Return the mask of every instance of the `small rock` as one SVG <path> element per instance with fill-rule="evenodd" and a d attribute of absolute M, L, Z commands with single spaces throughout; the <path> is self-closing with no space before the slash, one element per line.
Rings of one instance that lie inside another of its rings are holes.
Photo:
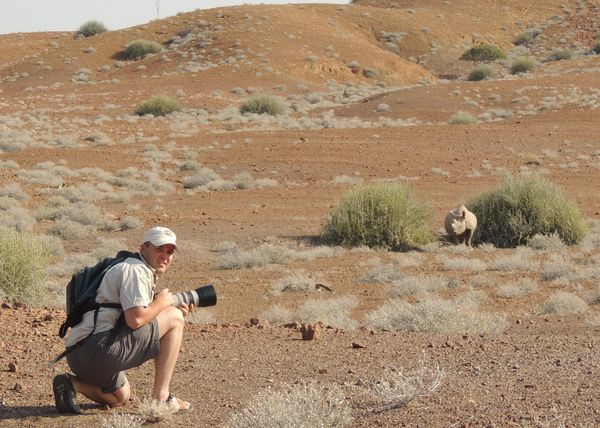
<path fill-rule="evenodd" d="M 318 372 L 320 374 L 326 374 L 328 373 L 327 369 L 319 369 Z"/>
<path fill-rule="evenodd" d="M 357 349 L 365 348 L 367 347 L 361 344 L 356 342 L 352 342 L 352 348 Z"/>
<path fill-rule="evenodd" d="M 8 368 L 10 372 L 17 372 L 18 368 L 18 367 L 14 362 L 10 362 L 8 365 Z"/>
<path fill-rule="evenodd" d="M 320 324 L 313 325 L 304 323 L 301 326 L 300 330 L 302 334 L 302 340 L 320 340 L 322 336 L 322 328 Z"/>
<path fill-rule="evenodd" d="M 2 308 L 5 309 L 12 309 L 12 306 L 9 304 L 5 302 L 3 303 L 2 304 Z"/>
<path fill-rule="evenodd" d="M 24 391 L 24 387 L 19 383 L 16 383 L 13 388 L 13 390 L 19 393 L 22 393 Z"/>
<path fill-rule="evenodd" d="M 52 314 L 48 314 L 44 316 L 43 320 L 46 321 L 52 321 L 54 318 Z"/>

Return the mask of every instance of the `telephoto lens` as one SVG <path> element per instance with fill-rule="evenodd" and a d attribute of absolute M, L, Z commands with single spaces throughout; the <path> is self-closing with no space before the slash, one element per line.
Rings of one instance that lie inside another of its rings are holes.
<path fill-rule="evenodd" d="M 173 294 L 173 306 L 178 306 L 183 303 L 188 305 L 192 304 L 196 307 L 207 307 L 216 305 L 217 301 L 216 291 L 212 285 L 208 284 L 209 285 L 202 286 L 195 289 Z"/>

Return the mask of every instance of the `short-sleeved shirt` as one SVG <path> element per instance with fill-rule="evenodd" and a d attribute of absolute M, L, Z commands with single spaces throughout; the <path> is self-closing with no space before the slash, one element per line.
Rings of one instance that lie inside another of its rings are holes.
<path fill-rule="evenodd" d="M 142 259 L 131 257 L 116 265 L 107 271 L 98 289 L 96 299 L 96 303 L 120 303 L 123 309 L 105 308 L 99 308 L 94 334 L 112 330 L 123 311 L 137 306 L 146 307 L 151 303 L 154 297 L 155 285 L 155 270 Z M 94 327 L 94 311 L 89 311 L 84 314 L 82 322 L 73 327 L 65 339 L 65 346 L 70 347 L 90 334 Z"/>

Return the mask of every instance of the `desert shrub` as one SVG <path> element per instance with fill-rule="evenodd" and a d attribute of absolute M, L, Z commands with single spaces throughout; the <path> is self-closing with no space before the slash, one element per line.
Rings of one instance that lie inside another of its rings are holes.
<path fill-rule="evenodd" d="M 561 189 L 538 176 L 529 175 L 516 178 L 509 176 L 500 188 L 486 192 L 472 198 L 467 204 L 478 219 L 478 226 L 474 234 L 474 242 L 491 242 L 497 247 L 514 247 L 527 244 L 530 238 L 538 234 L 550 235 L 556 233 L 567 245 L 575 244 L 582 240 L 588 230 L 587 225 L 576 204 L 566 197 Z"/>
<path fill-rule="evenodd" d="M 276 324 L 291 322 L 294 317 L 293 311 L 280 305 L 276 305 L 261 312 L 261 316 L 266 319 L 270 322 Z"/>
<path fill-rule="evenodd" d="M 519 297 L 535 292 L 539 288 L 536 282 L 528 278 L 523 278 L 516 282 L 512 282 L 501 285 L 498 287 L 497 294 L 499 297 L 509 299 Z"/>
<path fill-rule="evenodd" d="M 534 59 L 530 57 L 520 57 L 513 61 L 511 65 L 510 70 L 511 74 L 516 74 L 532 72 L 536 69 L 537 65 Z"/>
<path fill-rule="evenodd" d="M 283 292 L 291 292 L 306 293 L 318 291 L 317 284 L 319 280 L 310 275 L 305 271 L 301 269 L 290 273 L 290 275 L 284 277 L 274 282 L 271 288 L 271 292 L 275 295 L 279 295 Z"/>
<path fill-rule="evenodd" d="M 351 426 L 353 420 L 350 407 L 340 387 L 335 384 L 324 386 L 312 382 L 305 384 L 300 383 L 285 386 L 279 391 L 265 390 L 255 395 L 245 408 L 230 415 L 228 427 L 233 428 L 249 428 L 258 427 L 267 428 L 290 427 L 334 427 L 338 428 Z"/>
<path fill-rule="evenodd" d="M 588 305 L 584 300 L 572 293 L 562 291 L 558 291 L 547 299 L 543 307 L 543 313 L 558 314 L 566 314 L 583 313 L 588 309 Z"/>
<path fill-rule="evenodd" d="M 378 247 L 399 250 L 409 249 L 433 241 L 433 235 L 427 224 L 429 209 L 417 200 L 412 190 L 407 185 L 391 184 L 375 184 L 358 187 L 347 194 L 345 198 L 334 210 L 329 216 L 322 235 L 326 242 L 356 247 L 365 245 L 371 247 Z"/>
<path fill-rule="evenodd" d="M 144 419 L 137 415 L 124 413 L 112 413 L 110 417 L 106 416 L 100 416 L 101 428 L 138 428 L 142 426 L 145 421 Z"/>
<path fill-rule="evenodd" d="M 594 45 L 592 49 L 592 51 L 596 54 L 600 54 L 600 41 L 597 41 Z"/>
<path fill-rule="evenodd" d="M 307 323 L 316 323 L 320 322 L 328 326 L 351 330 L 357 327 L 357 323 L 350 319 L 350 313 L 358 304 L 357 298 L 353 296 L 345 296 L 341 297 L 328 299 L 312 300 L 307 301 L 298 308 L 297 317 L 300 322 Z"/>
<path fill-rule="evenodd" d="M 76 36 L 81 35 L 85 37 L 89 37 L 106 32 L 107 28 L 100 22 L 95 20 L 92 20 L 87 22 L 80 26 L 76 32 Z"/>
<path fill-rule="evenodd" d="M 500 332 L 505 326 L 505 321 L 503 317 L 478 310 L 479 303 L 472 295 L 451 300 L 444 300 L 434 296 L 427 296 L 417 303 L 412 304 L 398 299 L 391 300 L 370 314 L 367 320 L 367 324 L 379 329 L 385 329 L 393 331 L 408 331 L 455 334 L 462 333 L 489 333 Z"/>
<path fill-rule="evenodd" d="M 338 256 L 342 249 L 325 246 L 321 246 L 305 250 L 298 250 L 281 245 L 269 243 L 265 243 L 255 248 L 247 250 L 243 250 L 236 248 L 225 252 L 217 261 L 215 266 L 219 269 L 233 269 L 257 267 L 274 264 L 285 264 L 293 260 L 312 260 L 317 258 Z"/>
<path fill-rule="evenodd" d="M 459 111 L 451 116 L 449 120 L 450 125 L 451 124 L 473 124 L 477 123 L 477 118 L 470 114 L 470 113 L 463 111 Z"/>
<path fill-rule="evenodd" d="M 502 59 L 506 58 L 506 53 L 502 49 L 495 45 L 482 43 L 477 46 L 475 46 L 464 52 L 460 59 L 462 60 L 477 61 L 490 62 L 498 59 Z"/>
<path fill-rule="evenodd" d="M 540 272 L 540 276 L 543 280 L 548 281 L 554 281 L 566 278 L 570 276 L 573 271 L 573 266 L 571 262 L 568 258 L 563 255 L 552 254 L 549 259 L 544 265 L 542 271 Z"/>
<path fill-rule="evenodd" d="M 442 277 L 434 276 L 415 276 L 409 275 L 394 281 L 392 286 L 389 291 L 389 296 L 393 298 L 406 296 L 419 295 L 425 293 L 437 291 L 445 289 L 448 285 L 448 281 Z"/>
<path fill-rule="evenodd" d="M 534 258 L 535 254 L 533 250 L 527 247 L 518 247 L 515 253 L 511 255 L 498 256 L 491 265 L 491 269 L 494 270 L 506 272 L 525 271 L 533 271 L 538 268 L 539 264 Z"/>
<path fill-rule="evenodd" d="M 251 98 L 245 101 L 240 107 L 240 113 L 244 114 L 247 113 L 264 114 L 268 114 L 274 116 L 283 113 L 284 107 L 282 103 L 278 98 L 270 96 L 263 95 L 259 95 Z"/>
<path fill-rule="evenodd" d="M 546 59 L 546 61 L 558 61 L 562 60 L 569 59 L 571 58 L 573 54 L 571 50 L 564 48 L 560 48 L 562 49 L 557 49 L 550 53 L 550 54 Z"/>
<path fill-rule="evenodd" d="M 495 69 L 491 66 L 486 64 L 481 64 L 474 68 L 468 76 L 468 81 L 481 81 L 481 80 L 494 78 L 496 75 Z"/>
<path fill-rule="evenodd" d="M 482 272 L 487 269 L 487 264 L 483 261 L 479 259 L 475 258 L 461 257 L 449 258 L 445 255 L 441 255 L 436 259 L 443 264 L 446 270 L 455 271 L 463 271 Z"/>
<path fill-rule="evenodd" d="M 367 385 L 372 387 L 372 392 L 382 402 L 373 411 L 380 412 L 395 409 L 405 405 L 414 400 L 431 394 L 440 387 L 445 373 L 439 367 L 429 368 L 425 363 L 424 359 L 421 359 L 417 368 L 406 372 L 401 369 L 396 369 L 386 368 L 381 378 Z"/>
<path fill-rule="evenodd" d="M 565 245 L 558 234 L 554 233 L 550 235 L 537 234 L 530 238 L 527 243 L 527 246 L 535 250 L 556 250 L 556 251 L 564 249 Z"/>
<path fill-rule="evenodd" d="M 139 105 L 134 113 L 141 116 L 144 115 L 151 114 L 155 116 L 163 116 L 181 109 L 179 102 L 175 99 L 171 98 L 167 96 L 155 96 Z"/>
<path fill-rule="evenodd" d="M 6 229 L 0 229 L 0 294 L 4 295 L 8 300 L 33 305 L 41 303 L 43 299 L 44 289 L 45 270 L 49 260 L 49 253 L 41 241 L 34 234 Z"/>
<path fill-rule="evenodd" d="M 149 54 L 154 54 L 162 51 L 162 47 L 159 43 L 152 41 L 141 39 L 136 40 L 127 45 L 124 50 L 121 54 L 122 59 L 130 60 L 134 60 L 143 58 Z"/>

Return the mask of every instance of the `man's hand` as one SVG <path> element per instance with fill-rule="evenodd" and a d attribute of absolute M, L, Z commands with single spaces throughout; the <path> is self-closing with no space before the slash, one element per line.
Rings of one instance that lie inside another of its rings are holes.
<path fill-rule="evenodd" d="M 188 313 L 192 312 L 194 308 L 194 305 L 192 304 L 186 305 L 188 304 L 182 303 L 177 308 L 181 310 L 183 314 L 184 317 L 188 315 Z"/>
<path fill-rule="evenodd" d="M 172 295 L 166 288 L 157 293 L 154 298 L 154 302 L 162 309 L 172 304 L 173 300 Z"/>

